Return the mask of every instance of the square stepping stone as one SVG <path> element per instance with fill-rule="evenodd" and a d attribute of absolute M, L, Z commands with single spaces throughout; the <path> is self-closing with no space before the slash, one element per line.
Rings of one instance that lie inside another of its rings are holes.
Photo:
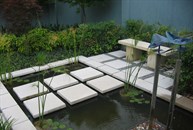
<path fill-rule="evenodd" d="M 104 94 L 105 93 L 116 89 L 124 86 L 124 83 L 118 80 L 107 75 L 90 81 L 86 81 L 88 82 L 86 83 L 94 89 L 98 91 L 99 91 L 99 92 Z"/>
<path fill-rule="evenodd" d="M 14 130 L 37 130 L 31 122 L 32 121 L 28 120 L 26 121 L 25 121 L 16 125 L 13 125 L 12 128 Z"/>
<path fill-rule="evenodd" d="M 116 59 L 112 57 L 104 54 L 101 54 L 99 55 L 88 57 L 89 59 L 99 62 L 105 62 L 106 61 Z"/>
<path fill-rule="evenodd" d="M 153 89 L 153 84 L 141 79 L 137 79 L 135 86 L 140 89 L 146 92 L 151 93 L 152 93 Z"/>
<path fill-rule="evenodd" d="M 101 63 L 93 60 L 88 60 L 90 61 L 85 61 L 87 62 L 83 63 L 94 68 L 97 68 L 104 65 L 104 64 Z"/>
<path fill-rule="evenodd" d="M 14 100 L 12 96 L 8 93 L 8 94 L 1 95 L 0 98 L 0 109 L 2 110 L 13 106 L 17 105 L 16 101 Z"/>
<path fill-rule="evenodd" d="M 103 76 L 103 73 L 97 70 L 90 67 L 88 67 L 86 68 L 81 69 L 74 71 L 70 72 L 70 74 L 78 79 L 83 82 L 93 79 L 98 77 Z"/>
<path fill-rule="evenodd" d="M 120 72 L 114 73 L 112 76 L 124 82 L 128 82 L 128 80 L 132 83 L 135 77 L 131 75 L 129 80 L 129 76 L 128 78 L 129 74 L 128 76 L 125 72 L 121 71 Z"/>
<path fill-rule="evenodd" d="M 40 94 L 47 93 L 48 91 L 48 90 L 40 81 L 36 81 L 31 83 L 26 84 L 16 87 L 13 88 L 13 90 L 19 98 L 21 101 L 25 100 L 29 98 L 31 98 L 37 96 L 39 95 L 37 94 Z M 39 87 L 38 85 L 39 82 Z M 39 90 L 39 93 L 38 92 Z"/>
<path fill-rule="evenodd" d="M 2 111 L 6 120 L 9 119 L 9 118 L 14 120 L 14 124 L 12 125 L 15 125 L 23 122 L 28 120 L 28 118 L 22 110 L 17 104 L 16 106 L 10 107 L 6 109 L 3 109 Z"/>
<path fill-rule="evenodd" d="M 63 102 L 56 96 L 52 93 L 48 93 L 50 94 L 47 94 L 46 98 L 44 111 L 44 115 L 48 114 L 61 109 L 66 107 L 66 104 Z M 45 97 L 45 95 L 41 96 L 31 99 L 24 101 L 24 103 L 25 107 L 26 107 L 33 117 L 34 118 L 35 118 L 39 117 L 38 100 L 39 97 L 41 101 L 43 100 L 43 97 L 44 96 L 44 99 Z M 40 104 L 40 109 L 42 112 L 42 107 Z M 39 103 L 41 104 L 41 102 Z"/>
<path fill-rule="evenodd" d="M 137 74 L 138 73 L 138 77 L 142 77 L 146 75 L 148 75 L 154 73 L 153 71 L 148 70 L 144 68 L 142 68 L 139 70 L 139 67 L 130 67 L 132 68 L 124 69 L 123 72 L 128 73 L 131 71 L 132 75 L 132 76 L 136 76 Z M 131 70 L 130 71 L 130 69 L 131 69 Z M 138 72 L 139 71 L 139 74 Z"/>
<path fill-rule="evenodd" d="M 118 58 L 121 58 L 126 56 L 126 52 L 121 50 L 117 50 L 119 51 L 116 51 L 108 53 L 110 55 L 114 56 Z"/>
<path fill-rule="evenodd" d="M 98 95 L 98 93 L 93 90 L 85 85 L 81 83 L 82 84 L 79 84 L 72 86 L 68 88 L 67 88 L 57 91 L 58 94 L 70 104 L 73 105 L 80 102 L 87 100 L 94 97 Z"/>
<path fill-rule="evenodd" d="M 114 61 L 106 62 L 104 64 L 114 68 L 117 69 L 119 69 L 127 67 L 131 65 L 131 64 L 121 60 L 112 60 Z"/>
<path fill-rule="evenodd" d="M 55 91 L 62 88 L 68 87 L 70 86 L 78 83 L 78 80 L 77 80 L 71 76 L 67 74 L 62 74 L 60 75 L 59 75 L 45 79 L 44 80 L 44 81 L 49 87 Z"/>
<path fill-rule="evenodd" d="M 97 69 L 99 70 L 110 75 L 111 75 L 120 71 L 121 70 L 118 70 L 109 66 L 105 65 L 102 66 Z"/>
<path fill-rule="evenodd" d="M 171 87 L 173 85 L 173 81 L 175 81 L 171 78 L 167 77 L 160 74 L 159 76 L 158 85 L 160 87 L 167 89 Z M 146 79 L 145 80 L 153 84 L 154 80 L 154 76 Z"/>

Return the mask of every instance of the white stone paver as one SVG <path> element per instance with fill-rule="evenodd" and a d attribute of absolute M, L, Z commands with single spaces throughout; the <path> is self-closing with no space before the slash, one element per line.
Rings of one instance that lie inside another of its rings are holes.
<path fill-rule="evenodd" d="M 97 69 L 99 70 L 110 75 L 111 75 L 120 71 L 121 70 L 116 69 L 106 65 L 102 66 Z"/>
<path fill-rule="evenodd" d="M 57 67 L 65 65 L 69 63 L 68 60 L 61 60 L 59 61 L 53 62 L 48 64 L 49 67 L 50 65 L 50 69 L 51 68 Z"/>
<path fill-rule="evenodd" d="M 139 70 L 139 67 L 133 67 L 123 70 L 122 71 L 126 73 L 130 73 L 131 70 L 132 75 L 135 76 L 137 75 L 137 72 L 138 74 L 138 78 L 139 77 L 140 77 L 154 73 L 153 71 L 148 70 L 144 68 L 142 68 Z M 138 73 L 138 70 L 140 72 Z"/>
<path fill-rule="evenodd" d="M 82 63 L 84 63 L 89 60 L 90 60 L 90 59 L 84 56 L 78 56 L 78 61 Z"/>
<path fill-rule="evenodd" d="M 0 95 L 7 94 L 8 92 L 8 91 L 2 83 L 1 81 L 0 84 Z"/>
<path fill-rule="evenodd" d="M 103 73 L 97 70 L 90 67 L 88 67 L 74 71 L 70 72 L 70 74 L 78 79 L 83 82 L 93 79 L 98 77 L 103 76 Z"/>
<path fill-rule="evenodd" d="M 28 120 L 27 116 L 25 114 L 22 110 L 17 104 L 16 106 L 10 107 L 6 109 L 3 109 L 2 111 L 5 117 L 5 119 L 9 119 L 9 118 L 14 120 L 14 125 L 15 125 Z"/>
<path fill-rule="evenodd" d="M 35 96 L 39 96 L 37 95 L 40 94 L 48 92 L 48 90 L 41 82 L 37 81 L 34 82 L 26 84 L 16 87 L 13 88 L 13 90 L 17 95 L 21 101 L 28 99 L 26 98 L 31 98 Z M 38 92 L 39 90 L 39 94 Z"/>
<path fill-rule="evenodd" d="M 152 93 L 153 89 L 153 84 L 141 79 L 137 79 L 135 86 L 140 89 L 146 92 L 151 93 Z"/>
<path fill-rule="evenodd" d="M 131 75 L 129 80 L 129 74 L 128 76 L 125 72 L 121 71 L 120 72 L 114 73 L 112 76 L 118 79 L 123 81 L 124 82 L 129 82 L 127 81 L 133 82 L 133 81 L 135 77 Z"/>
<path fill-rule="evenodd" d="M 193 100 L 189 99 L 185 97 L 181 97 L 177 99 L 176 100 L 176 104 L 180 107 L 189 111 L 193 113 Z"/>
<path fill-rule="evenodd" d="M 104 65 L 104 64 L 101 63 L 93 60 L 88 60 L 90 61 L 85 61 L 87 62 L 83 63 L 94 68 L 97 68 Z"/>
<path fill-rule="evenodd" d="M 126 52 L 121 50 L 117 50 L 119 51 L 116 51 L 108 53 L 109 54 L 118 58 L 121 58 L 126 56 Z"/>
<path fill-rule="evenodd" d="M 22 76 L 36 72 L 33 68 L 28 68 L 20 70 L 19 70 L 12 72 L 11 73 L 11 74 L 13 78 L 17 77 Z"/>
<path fill-rule="evenodd" d="M 36 66 L 32 67 L 35 71 L 36 72 L 42 71 L 50 69 L 50 66 L 46 65 L 41 65 L 43 66 Z"/>
<path fill-rule="evenodd" d="M 50 94 L 47 94 L 45 102 L 44 115 L 48 114 L 55 111 L 59 110 L 66 107 L 65 103 L 63 102 L 56 96 L 52 93 L 48 93 Z M 33 117 L 34 118 L 35 118 L 39 117 L 39 113 L 38 104 L 38 97 L 24 101 L 24 104 L 29 111 Z M 44 95 L 39 97 L 39 98 L 42 102 L 43 99 L 43 96 L 44 96 L 45 99 L 45 95 Z M 40 109 L 42 112 L 42 107 L 40 104 Z"/>
<path fill-rule="evenodd" d="M 117 69 L 119 69 L 127 67 L 131 65 L 131 64 L 124 61 L 117 59 L 119 60 L 108 61 L 110 62 L 105 62 L 104 64 L 114 68 Z"/>
<path fill-rule="evenodd" d="M 14 100 L 12 96 L 8 93 L 7 94 L 1 95 L 0 96 L 0 109 L 2 110 L 13 106 L 17 105 L 16 101 Z"/>
<path fill-rule="evenodd" d="M 93 90 L 85 85 L 81 83 L 82 84 L 78 84 L 64 89 L 57 91 L 58 94 L 70 104 L 73 105 L 77 103 L 81 102 L 94 97 L 98 95 L 98 93 Z"/>
<path fill-rule="evenodd" d="M 32 121 L 28 120 L 26 121 L 25 121 L 16 125 L 13 125 L 12 128 L 14 130 L 37 130 L 31 122 Z"/>
<path fill-rule="evenodd" d="M 105 62 L 106 61 L 116 59 L 113 57 L 109 56 L 105 54 L 99 54 L 101 55 L 97 55 L 89 57 L 88 58 L 95 61 L 100 62 Z"/>
<path fill-rule="evenodd" d="M 77 80 L 71 76 L 67 74 L 62 74 L 60 75 L 59 75 L 45 79 L 44 80 L 45 83 L 51 88 L 55 91 L 62 88 L 68 87 L 70 86 L 78 83 L 78 80 Z"/>
<path fill-rule="evenodd" d="M 88 81 L 87 80 L 87 84 L 101 93 L 105 93 L 116 89 L 124 86 L 124 83 L 114 78 L 107 75 L 96 79 L 95 79 Z"/>
<path fill-rule="evenodd" d="M 171 96 L 171 91 L 168 90 L 160 87 L 158 87 L 157 92 L 157 97 L 158 97 L 165 100 L 170 102 Z M 181 95 L 177 94 L 176 97 L 176 101 L 177 99 L 183 97 Z"/>
<path fill-rule="evenodd" d="M 166 89 L 170 88 L 173 84 L 173 79 L 162 75 L 161 74 L 159 75 L 158 86 Z M 145 80 L 151 83 L 155 82 L 154 81 L 154 76 L 146 79 Z"/>

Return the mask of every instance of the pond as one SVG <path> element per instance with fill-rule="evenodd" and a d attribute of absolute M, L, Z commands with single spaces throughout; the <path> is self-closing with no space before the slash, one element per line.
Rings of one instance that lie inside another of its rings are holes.
<path fill-rule="evenodd" d="M 115 90 L 106 94 L 100 94 L 96 97 L 81 103 L 72 106 L 64 100 L 57 95 L 57 93 L 52 90 L 48 88 L 49 90 L 55 94 L 63 101 L 66 103 L 67 107 L 54 113 L 49 114 L 44 117 L 47 119 L 51 119 L 67 126 L 75 130 L 128 130 L 134 127 L 138 124 L 143 122 L 147 120 L 149 115 L 150 104 L 146 103 L 131 103 L 127 97 L 120 96 L 120 89 Z M 173 125 L 174 130 L 191 130 L 193 122 L 193 114 L 177 107 L 176 107 L 174 115 L 174 120 Z M 12 79 L 12 85 L 6 85 L 9 91 L 23 110 L 31 120 L 31 121 L 36 123 L 37 119 L 33 119 L 29 112 L 24 106 L 17 96 L 13 91 L 13 87 L 23 84 L 25 84 L 29 82 L 36 81 L 38 76 L 42 77 L 42 72 L 29 75 L 14 79 Z M 159 99 L 156 105 L 156 118 L 160 123 L 166 124 L 167 118 L 168 107 L 168 103 L 164 101 Z M 88 67 L 82 64 L 74 64 L 71 66 L 60 67 L 57 69 L 48 71 L 45 75 L 44 79 L 53 75 L 57 75 L 63 73 L 63 70 L 67 70 L 71 71 L 86 67 Z M 137 98 L 145 98 L 145 100 L 150 101 L 151 95 L 144 92 Z"/>

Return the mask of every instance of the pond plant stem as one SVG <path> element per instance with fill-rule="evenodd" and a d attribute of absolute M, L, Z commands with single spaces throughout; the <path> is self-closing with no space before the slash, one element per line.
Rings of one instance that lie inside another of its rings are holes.
<path fill-rule="evenodd" d="M 167 130 L 171 130 L 172 128 L 172 124 L 174 111 L 176 98 L 177 91 L 179 80 L 181 67 L 181 63 L 182 63 L 181 59 L 177 59 L 175 69 L 175 74 L 174 81 L 173 85 L 171 98 L 169 106 L 168 118 L 167 125 Z"/>
<path fill-rule="evenodd" d="M 157 90 L 159 75 L 160 62 L 161 56 L 158 52 L 158 54 L 156 54 L 156 61 L 154 75 L 154 80 L 153 89 L 151 101 L 150 112 L 149 122 L 149 126 L 148 130 L 152 130 L 153 124 L 154 124 L 155 110 L 156 100 Z"/>

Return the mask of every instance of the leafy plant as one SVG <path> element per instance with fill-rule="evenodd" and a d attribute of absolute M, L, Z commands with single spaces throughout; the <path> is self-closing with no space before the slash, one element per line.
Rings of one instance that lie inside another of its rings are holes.
<path fill-rule="evenodd" d="M 0 32 L 0 52 L 9 52 L 15 50 L 15 44 L 17 37 L 15 35 L 11 34 L 1 34 Z"/>
<path fill-rule="evenodd" d="M 45 130 L 49 130 L 47 129 L 51 130 L 55 130 L 59 129 L 66 130 L 74 130 L 72 128 L 68 127 L 64 124 L 57 121 L 55 121 L 51 119 L 45 119 L 42 125 L 42 128 L 40 129 Z M 35 123 L 36 126 L 40 126 L 39 123 L 41 122 L 38 121 L 36 122 Z"/>
<path fill-rule="evenodd" d="M 14 122 L 14 119 L 8 118 L 7 120 L 3 118 L 3 116 L 0 112 L 0 130 L 11 130 L 11 128 Z"/>

